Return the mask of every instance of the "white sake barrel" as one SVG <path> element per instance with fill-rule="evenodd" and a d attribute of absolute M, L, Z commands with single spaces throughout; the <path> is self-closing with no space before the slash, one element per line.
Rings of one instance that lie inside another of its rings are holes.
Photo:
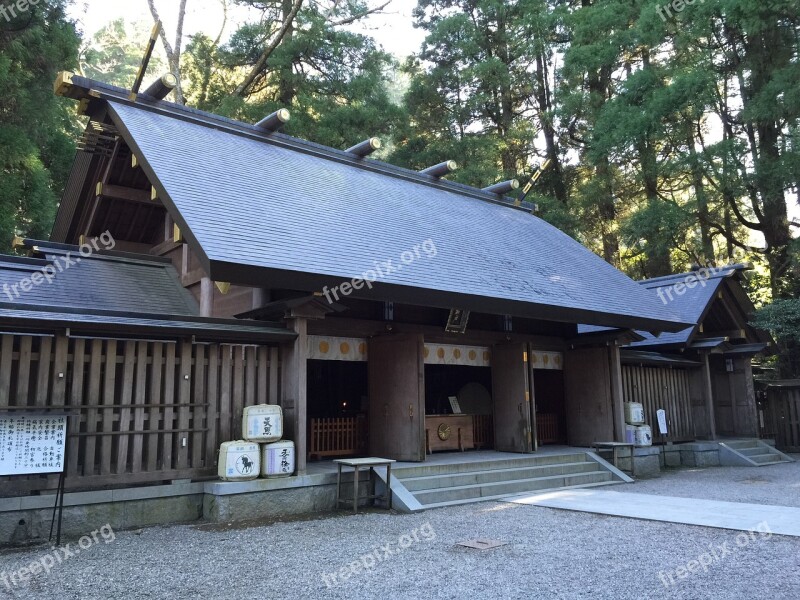
<path fill-rule="evenodd" d="M 636 444 L 636 434 L 637 426 L 633 425 L 626 425 L 625 430 L 625 443 Z"/>
<path fill-rule="evenodd" d="M 245 407 L 243 414 L 243 418 L 242 429 L 244 438 L 249 441 L 265 443 L 276 442 L 280 440 L 283 434 L 283 419 L 281 407 L 276 405 L 258 405 Z"/>
<path fill-rule="evenodd" d="M 635 439 L 635 444 L 638 446 L 652 446 L 652 432 L 650 426 L 646 425 L 642 425 L 637 427 L 636 426 Z"/>
<path fill-rule="evenodd" d="M 257 478 L 260 471 L 260 459 L 259 444 L 241 440 L 221 443 L 218 465 L 218 476 L 225 481 L 243 481 Z"/>
<path fill-rule="evenodd" d="M 262 445 L 261 475 L 266 478 L 285 477 L 292 475 L 295 469 L 295 447 L 294 442 L 286 440 Z"/>
<path fill-rule="evenodd" d="M 639 425 L 644 424 L 644 408 L 641 403 L 631 402 L 626 402 L 624 410 L 626 423 L 634 425 Z"/>

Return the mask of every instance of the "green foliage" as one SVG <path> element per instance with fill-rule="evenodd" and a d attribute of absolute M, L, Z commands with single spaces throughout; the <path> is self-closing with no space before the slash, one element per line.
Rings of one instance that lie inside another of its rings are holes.
<path fill-rule="evenodd" d="M 99 30 L 82 50 L 80 60 L 80 71 L 86 77 L 117 86 L 127 88 L 132 87 L 139 69 L 144 49 L 144 45 L 150 34 L 151 25 L 142 22 L 130 23 L 118 18 Z M 164 69 L 164 61 L 155 53 L 148 67 L 148 73 L 161 73 Z"/>
<path fill-rule="evenodd" d="M 336 20 L 350 17 L 366 10 L 362 3 L 355 3 L 325 11 L 318 5 L 308 5 L 299 12 L 290 36 L 286 36 L 271 55 L 246 96 L 237 96 L 234 92 L 243 75 L 256 64 L 277 20 L 281 18 L 282 3 L 246 2 L 264 11 L 265 21 L 245 24 L 236 31 L 226 45 L 219 47 L 207 37 L 195 36 L 186 49 L 187 78 L 191 82 L 186 91 L 189 104 L 247 121 L 257 121 L 279 107 L 291 108 L 292 118 L 284 129 L 289 134 L 334 147 L 344 148 L 372 136 L 387 138 L 394 127 L 399 125 L 404 112 L 390 98 L 388 87 L 391 72 L 395 65 L 391 57 L 379 49 L 372 38 L 345 30 L 335 25 Z"/>
<path fill-rule="evenodd" d="M 48 238 L 62 186 L 66 180 L 74 153 L 70 135 L 74 127 L 68 111 L 71 104 L 53 95 L 52 84 L 58 71 L 74 68 L 78 50 L 79 39 L 72 24 L 64 15 L 66 0 L 43 0 L 28 12 L 27 26 L 16 31 L 0 31 L 0 114 L 0 247 L 8 252 L 14 234 L 37 238 Z"/>
<path fill-rule="evenodd" d="M 800 342 L 800 299 L 787 299 L 776 301 L 759 309 L 751 324 L 761 329 L 772 332 L 776 339 L 789 341 Z"/>
<path fill-rule="evenodd" d="M 549 18 L 544 2 L 529 0 L 511 3 L 492 1 L 439 2 L 432 0 L 421 0 L 415 12 L 418 26 L 424 28 L 428 34 L 418 59 L 410 61 L 404 68 L 413 77 L 405 101 L 411 123 L 396 134 L 397 151 L 391 157 L 394 162 L 413 168 L 420 168 L 447 159 L 456 159 L 463 168 L 451 178 L 482 187 L 503 179 L 530 174 L 534 158 L 533 83 L 530 70 L 537 53 L 542 53 L 539 29 L 544 26 L 540 17 Z"/>

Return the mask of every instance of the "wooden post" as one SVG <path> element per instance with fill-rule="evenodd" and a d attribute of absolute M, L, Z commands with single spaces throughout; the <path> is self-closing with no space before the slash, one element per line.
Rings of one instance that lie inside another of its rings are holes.
<path fill-rule="evenodd" d="M 205 317 L 211 317 L 213 313 L 214 285 L 212 280 L 208 277 L 204 277 L 201 279 L 200 306 L 200 316 Z"/>
<path fill-rule="evenodd" d="M 307 335 L 307 319 L 303 317 L 291 317 L 287 319 L 288 328 L 297 334 L 297 338 L 290 344 L 282 347 L 282 399 L 281 404 L 283 408 L 286 431 L 292 432 L 296 450 L 297 475 L 305 474 L 307 459 L 307 351 L 308 340 Z"/>
<path fill-rule="evenodd" d="M 711 440 L 717 439 L 715 421 L 715 414 L 713 398 L 713 391 L 709 358 L 708 353 L 703 353 L 703 369 L 704 391 L 704 396 L 708 421 L 708 426 L 709 436 Z"/>
<path fill-rule="evenodd" d="M 625 435 L 626 431 L 624 411 L 624 397 L 620 351 L 619 345 L 615 342 L 609 348 L 609 361 L 612 404 L 612 409 L 614 424 L 614 433 L 615 441 L 620 442 L 625 442 Z"/>

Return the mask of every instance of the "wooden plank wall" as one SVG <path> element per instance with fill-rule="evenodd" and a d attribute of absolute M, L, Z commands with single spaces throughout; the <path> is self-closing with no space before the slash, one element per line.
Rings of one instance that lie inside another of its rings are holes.
<path fill-rule="evenodd" d="M 794 387 L 769 388 L 767 394 L 769 409 L 769 417 L 772 421 L 771 427 L 775 434 L 776 447 L 781 451 L 795 453 L 800 452 L 800 386 Z"/>
<path fill-rule="evenodd" d="M 685 369 L 675 369 L 628 365 L 622 365 L 624 402 L 637 402 L 643 404 L 645 412 L 645 422 L 652 427 L 654 443 L 660 442 L 661 438 L 658 432 L 657 417 L 657 409 L 664 409 L 667 415 L 669 432 L 668 441 L 677 442 L 692 441 L 696 439 L 691 398 L 690 373 Z"/>
<path fill-rule="evenodd" d="M 243 406 L 267 403 L 278 404 L 279 389 L 278 349 L 268 347 L 164 341 L 69 338 L 62 335 L 44 336 L 6 334 L 0 335 L 0 410 L 44 408 L 75 411 L 69 425 L 67 485 L 72 490 L 214 476 L 220 442 L 240 439 Z M 57 476 L 33 476 L 25 477 L 0 477 L 2 496 L 56 487 Z"/>

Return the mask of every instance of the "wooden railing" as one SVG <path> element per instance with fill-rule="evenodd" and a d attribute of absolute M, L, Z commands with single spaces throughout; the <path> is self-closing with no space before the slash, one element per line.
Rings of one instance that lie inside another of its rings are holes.
<path fill-rule="evenodd" d="M 488 448 L 490 449 L 494 447 L 493 430 L 493 419 L 492 415 L 473 415 L 473 438 L 475 448 Z"/>
<path fill-rule="evenodd" d="M 214 476 L 220 442 L 240 439 L 243 406 L 277 402 L 279 376 L 277 348 L 146 340 L 72 338 L 60 334 L 43 336 L 4 334 L 0 337 L 0 411 L 69 411 L 67 459 L 67 488 L 84 489 Z M 57 476 L 0 477 L 0 496 L 56 488 Z"/>
<path fill-rule="evenodd" d="M 558 414 L 548 413 L 537 413 L 536 417 L 537 433 L 537 439 L 539 444 L 552 444 L 561 443 L 564 441 L 561 436 L 559 418 Z"/>
<path fill-rule="evenodd" d="M 351 417 L 329 418 L 310 418 L 309 445 L 309 455 L 310 459 L 332 456 L 342 457 L 363 454 L 367 452 L 367 422 L 366 415 L 359 415 Z"/>

